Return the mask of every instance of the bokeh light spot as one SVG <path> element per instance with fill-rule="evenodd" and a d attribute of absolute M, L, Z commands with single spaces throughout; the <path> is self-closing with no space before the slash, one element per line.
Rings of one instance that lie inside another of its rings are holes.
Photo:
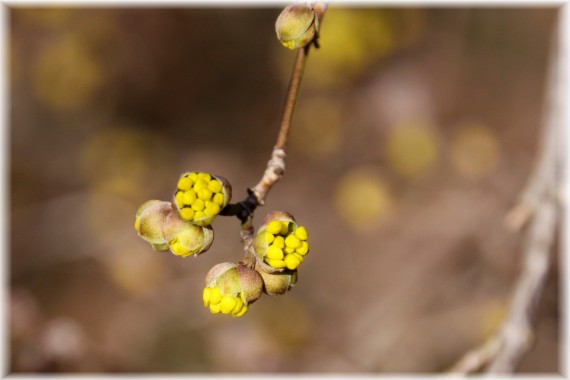
<path fill-rule="evenodd" d="M 460 126 L 452 141 L 451 152 L 451 162 L 456 171 L 463 177 L 472 180 L 479 180 L 489 175 L 496 167 L 499 161 L 500 153 L 500 148 L 498 139 L 495 131 L 481 124 L 469 123 Z"/>
<path fill-rule="evenodd" d="M 372 230 L 389 217 L 392 206 L 392 198 L 386 185 L 372 169 L 358 168 L 348 172 L 342 176 L 336 186 L 334 199 L 336 210 L 342 220 L 355 230 L 364 231 Z"/>
<path fill-rule="evenodd" d="M 37 97 L 48 105 L 57 109 L 66 110 L 72 109 L 83 105 L 91 98 L 102 82 L 102 69 L 94 54 L 88 50 L 87 45 L 81 39 L 69 35 L 65 35 L 46 46 L 41 51 L 33 68 L 33 87 Z"/>
<path fill-rule="evenodd" d="M 405 122 L 392 128 L 386 142 L 386 151 L 388 163 L 390 167 L 394 172 L 403 177 L 409 179 L 418 179 L 427 175 L 431 170 L 436 162 L 438 151 L 438 144 L 434 131 L 423 122 Z"/>
<path fill-rule="evenodd" d="M 128 250 L 115 252 L 107 262 L 107 265 L 110 277 L 114 284 L 127 293 L 136 296 L 140 296 L 148 294 L 159 285 L 164 277 L 163 259 L 162 254 L 149 249 L 144 251 Z"/>
<path fill-rule="evenodd" d="M 300 104 L 295 117 L 298 127 L 292 129 L 291 138 L 291 144 L 308 156 L 315 158 L 326 158 L 340 148 L 343 138 L 344 122 L 343 117 L 342 108 L 332 100 L 320 98 L 308 99 Z"/>

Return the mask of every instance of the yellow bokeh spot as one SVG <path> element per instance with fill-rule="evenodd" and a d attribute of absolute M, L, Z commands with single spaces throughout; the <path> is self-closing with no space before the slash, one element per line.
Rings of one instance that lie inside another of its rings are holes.
<path fill-rule="evenodd" d="M 337 212 L 342 220 L 356 230 L 360 230 L 364 231 L 373 229 L 381 222 L 387 219 L 391 212 L 392 204 L 392 200 L 387 187 L 374 171 L 362 168 L 363 169 L 355 169 L 343 175 L 336 185 L 334 197 L 335 207 Z M 300 248 L 300 253 L 308 249 L 308 245 L 302 244 Z"/>
<path fill-rule="evenodd" d="M 45 47 L 35 61 L 32 69 L 33 89 L 38 98 L 54 108 L 65 110 L 72 109 L 84 105 L 95 94 L 102 82 L 103 68 L 95 55 L 88 49 L 89 45 L 79 38 L 71 34 L 62 36 Z"/>
<path fill-rule="evenodd" d="M 495 131 L 483 125 L 474 123 L 471 123 L 460 126 L 452 141 L 450 160 L 455 170 L 462 176 L 471 180 L 479 180 L 489 175 L 496 167 L 499 161 L 500 153 L 500 148 L 497 136 Z"/>
<path fill-rule="evenodd" d="M 157 252 L 149 251 L 127 250 L 118 252 L 112 255 L 108 261 L 106 262 L 110 277 L 115 285 L 124 291 L 134 296 L 142 296 L 148 294 L 160 284 L 164 277 L 164 271 L 163 262 L 160 256 Z"/>
<path fill-rule="evenodd" d="M 80 172 L 85 178 L 89 184 L 98 190 L 118 194 L 132 198 L 140 194 L 140 189 L 144 184 L 144 175 L 149 166 L 149 162 L 146 150 L 151 142 L 152 136 L 139 133 L 133 130 L 116 129 L 101 129 L 87 140 L 81 149 L 79 162 Z"/>
<path fill-rule="evenodd" d="M 295 112 L 295 123 L 298 124 L 298 128 L 293 128 L 291 132 L 291 145 L 306 155 L 314 159 L 323 159 L 338 151 L 342 147 L 344 132 L 346 125 L 345 117 L 343 111 L 342 105 L 332 99 L 321 97 L 316 98 L 309 98 L 300 103 L 298 108 Z"/>
<path fill-rule="evenodd" d="M 412 122 L 414 121 L 400 124 L 393 127 L 387 138 L 385 149 L 389 166 L 394 172 L 403 177 L 409 179 L 418 179 L 424 177 L 429 174 L 436 162 L 438 151 L 438 143 L 433 129 L 421 122 Z"/>

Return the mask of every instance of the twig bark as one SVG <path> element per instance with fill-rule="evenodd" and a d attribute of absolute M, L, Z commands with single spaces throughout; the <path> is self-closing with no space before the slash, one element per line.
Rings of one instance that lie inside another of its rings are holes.
<path fill-rule="evenodd" d="M 237 215 L 242 222 L 240 236 L 244 245 L 245 255 L 241 263 L 249 267 L 254 268 L 256 257 L 253 242 L 254 237 L 253 220 L 253 212 L 258 205 L 263 205 L 267 194 L 271 188 L 283 175 L 285 171 L 286 145 L 294 111 L 307 58 L 310 48 L 313 43 L 317 46 L 318 32 L 314 41 L 303 48 L 298 49 L 289 84 L 281 122 L 276 143 L 273 149 L 271 157 L 260 181 L 252 188 L 248 189 L 248 198 L 236 205 L 229 205 L 228 210 L 225 210 L 225 215 Z M 312 5 L 320 23 L 328 6 L 325 3 L 318 2 Z M 275 270 L 258 260 L 258 265 L 264 266 L 268 273 Z"/>
<path fill-rule="evenodd" d="M 553 44 L 547 86 L 545 114 L 541 147 L 537 162 L 517 205 L 508 213 L 505 221 L 508 227 L 518 231 L 528 222 L 523 251 L 522 269 L 516 284 L 508 315 L 497 333 L 483 345 L 468 352 L 449 370 L 453 374 L 465 374 L 478 371 L 487 365 L 485 372 L 489 374 L 508 374 L 514 372 L 523 356 L 530 348 L 534 340 L 534 328 L 536 321 L 537 308 L 548 273 L 559 217 L 559 199 L 553 195 L 558 193 L 559 182 L 562 159 L 561 131 L 564 111 L 561 102 L 564 95 L 566 79 L 564 73 L 566 55 L 561 29 L 559 27 Z M 560 15 L 559 26 L 565 25 L 564 18 Z"/>

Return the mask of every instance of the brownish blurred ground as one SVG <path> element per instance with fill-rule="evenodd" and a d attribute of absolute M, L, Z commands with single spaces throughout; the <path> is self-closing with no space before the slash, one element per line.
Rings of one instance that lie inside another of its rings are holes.
<path fill-rule="evenodd" d="M 280 9 L 15 8 L 10 9 L 10 221 L 10 368 L 11 372 L 334 372 L 411 373 L 444 371 L 468 349 L 484 341 L 501 322 L 518 268 L 521 238 L 506 229 L 502 221 L 528 176 L 537 147 L 550 39 L 556 16 L 555 9 L 414 9 L 330 8 L 322 25 L 321 49 L 311 51 L 293 126 L 285 178 L 271 190 L 265 207 L 257 210 L 257 224 L 267 210 L 289 210 L 310 232 L 311 252 L 301 267 L 298 285 L 284 297 L 263 296 L 242 319 L 211 315 L 201 304 L 202 281 L 209 268 L 219 262 L 240 260 L 239 224 L 237 219 L 219 217 L 215 223 L 216 239 L 210 251 L 196 259 L 155 252 L 133 230 L 134 212 L 145 199 L 170 199 L 179 174 L 192 169 L 222 174 L 232 182 L 236 202 L 260 177 L 273 146 L 294 54 L 278 45 L 272 27 Z M 520 372 L 559 373 L 558 267 L 556 263 L 543 300 L 536 347 L 523 361 Z"/>

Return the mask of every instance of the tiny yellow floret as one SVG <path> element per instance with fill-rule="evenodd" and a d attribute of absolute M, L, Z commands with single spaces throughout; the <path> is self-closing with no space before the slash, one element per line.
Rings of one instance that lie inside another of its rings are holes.
<path fill-rule="evenodd" d="M 200 179 L 205 180 L 203 181 L 208 182 L 212 179 L 211 178 L 210 174 L 202 172 L 200 174 L 199 172 L 197 176 L 199 180 Z"/>
<path fill-rule="evenodd" d="M 220 313 L 221 309 L 221 305 L 219 303 L 217 304 L 210 304 L 210 310 L 212 314 L 216 314 Z"/>
<path fill-rule="evenodd" d="M 196 193 L 194 190 L 190 189 L 191 190 L 188 190 L 183 193 L 182 202 L 187 205 L 191 205 L 196 199 Z"/>
<path fill-rule="evenodd" d="M 184 191 L 177 191 L 175 195 L 175 200 L 176 204 L 180 206 L 183 205 L 183 201 Z"/>
<path fill-rule="evenodd" d="M 210 297 L 211 289 L 212 288 L 206 287 L 203 292 L 203 296 L 204 306 L 207 307 L 209 306 L 210 302 Z"/>
<path fill-rule="evenodd" d="M 185 207 L 180 210 L 180 216 L 185 220 L 192 220 L 195 214 L 194 210 L 191 210 L 193 209 L 189 207 Z"/>
<path fill-rule="evenodd" d="M 301 246 L 301 242 L 298 237 L 292 234 L 290 234 L 285 240 L 285 244 L 287 247 L 294 248 L 294 249 L 297 248 Z"/>
<path fill-rule="evenodd" d="M 202 211 L 196 211 L 194 215 L 193 221 L 194 219 L 194 221 L 199 220 L 205 217 L 207 215 Z"/>
<path fill-rule="evenodd" d="M 285 239 L 281 236 L 276 236 L 272 244 L 272 245 L 282 249 L 285 248 Z"/>
<path fill-rule="evenodd" d="M 266 231 L 264 235 L 265 241 L 269 244 L 270 244 L 274 241 L 274 237 L 275 238 L 273 234 L 267 231 Z M 135 228 L 137 228 L 136 225 L 135 223 Z"/>
<path fill-rule="evenodd" d="M 308 235 L 307 231 L 304 226 L 300 226 L 296 229 L 295 234 L 300 240 L 306 240 L 308 239 Z"/>
<path fill-rule="evenodd" d="M 178 188 L 181 190 L 188 190 L 192 187 L 193 183 L 193 180 L 187 176 L 185 176 L 180 179 L 178 183 Z"/>
<path fill-rule="evenodd" d="M 223 296 L 222 300 L 221 301 L 221 312 L 225 314 L 229 314 L 234 308 L 236 305 L 236 300 L 234 297 L 228 296 Z"/>
<path fill-rule="evenodd" d="M 196 211 L 200 211 L 204 210 L 205 206 L 205 205 L 204 201 L 200 199 L 196 199 L 192 205 L 192 209 Z"/>
<path fill-rule="evenodd" d="M 288 269 L 293 270 L 297 268 L 300 264 L 300 260 L 298 258 L 293 255 L 287 255 L 284 260 L 286 265 Z"/>
<path fill-rule="evenodd" d="M 210 303 L 213 304 L 217 304 L 221 302 L 222 298 L 222 296 L 218 287 L 217 286 L 212 288 L 211 287 L 210 296 Z"/>
<path fill-rule="evenodd" d="M 212 191 L 214 193 L 219 193 L 222 189 L 222 187 L 221 183 L 217 180 L 216 179 L 212 179 L 210 183 L 208 185 L 208 189 Z"/>
<path fill-rule="evenodd" d="M 272 220 L 267 226 L 267 231 L 275 235 L 279 234 L 281 230 L 281 224 L 279 221 L 275 220 Z"/>
<path fill-rule="evenodd" d="M 216 193 L 213 198 L 213 202 L 221 206 L 224 204 L 224 197 L 222 193 Z"/>
<path fill-rule="evenodd" d="M 273 245 L 269 247 L 267 251 L 267 257 L 270 259 L 275 259 L 279 260 L 283 259 L 284 255 L 282 249 L 277 247 L 274 245 Z"/>
<path fill-rule="evenodd" d="M 207 188 L 209 183 L 202 179 L 198 179 L 194 185 L 193 188 L 197 193 L 199 189 L 206 188 Z"/>
<path fill-rule="evenodd" d="M 267 263 L 274 268 L 281 269 L 279 268 L 284 268 L 287 266 L 285 262 L 286 261 L 275 259 L 269 259 L 268 258 Z"/>
<path fill-rule="evenodd" d="M 296 252 L 302 255 L 308 254 L 307 253 L 309 249 L 308 244 L 306 241 L 302 241 L 300 247 L 296 248 Z"/>
<path fill-rule="evenodd" d="M 212 191 L 207 188 L 202 188 L 197 191 L 198 198 L 203 200 L 206 201 L 211 199 L 213 193 L 212 192 Z"/>

